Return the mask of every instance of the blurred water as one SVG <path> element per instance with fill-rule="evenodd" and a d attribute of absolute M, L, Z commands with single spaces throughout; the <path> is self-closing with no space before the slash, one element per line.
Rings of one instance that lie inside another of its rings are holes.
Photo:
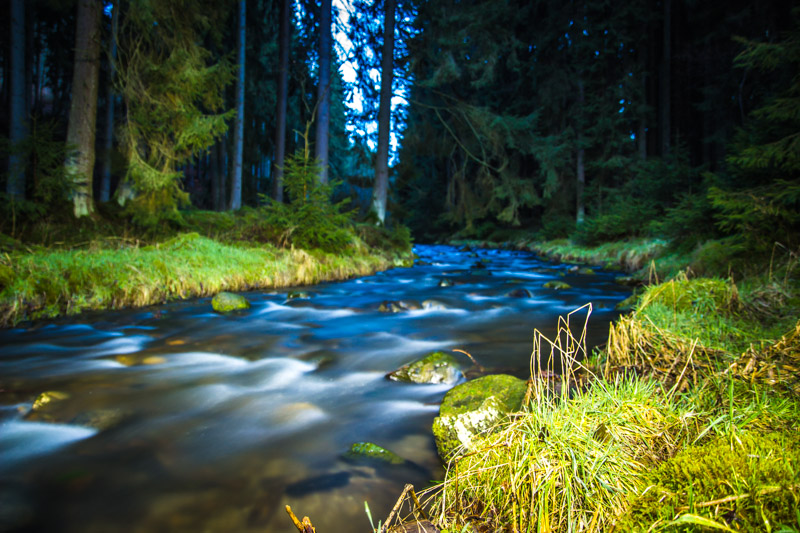
<path fill-rule="evenodd" d="M 464 252 L 448 246 L 416 246 L 419 264 L 349 281 L 306 287 L 309 298 L 287 300 L 288 291 L 249 293 L 250 311 L 223 317 L 210 312 L 209 298 L 138 310 L 84 315 L 81 319 L 0 331 L 0 531 L 97 532 L 170 532 L 191 531 L 284 532 L 293 530 L 283 508 L 288 502 L 298 515 L 309 515 L 320 533 L 369 531 L 363 502 L 367 501 L 376 518 L 385 517 L 407 481 L 420 488 L 443 475 L 429 428 L 448 386 L 403 384 L 385 380 L 385 374 L 431 351 L 457 348 L 470 352 L 482 366 L 527 377 L 534 328 L 553 333 L 557 317 L 591 301 L 594 307 L 588 338 L 591 345 L 604 342 L 614 305 L 629 293 L 613 281 L 615 273 L 600 271 L 591 277 L 568 273 L 569 265 L 550 265 L 527 253 L 495 250 Z M 409 461 L 405 466 L 381 467 L 346 462 L 340 457 L 353 442 L 369 440 L 389 448 Z M 42 391 L 63 391 L 68 397 L 52 405 L 52 421 L 29 421 L 23 415 Z M 383 301 L 404 301 L 414 309 L 394 314 L 377 310 Z M 541 286 L 551 280 L 566 280 L 574 289 L 552 291 Z M 512 297 L 509 292 L 524 287 L 531 297 Z M 453 286 L 439 287 L 442 279 L 453 281 Z"/>

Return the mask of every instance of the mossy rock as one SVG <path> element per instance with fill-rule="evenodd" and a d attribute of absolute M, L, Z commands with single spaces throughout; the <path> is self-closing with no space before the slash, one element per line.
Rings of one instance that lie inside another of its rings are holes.
<path fill-rule="evenodd" d="M 71 396 L 67 393 L 59 391 L 47 391 L 38 395 L 36 399 L 34 400 L 32 408 L 33 411 L 38 411 L 50 405 L 67 399 Z"/>
<path fill-rule="evenodd" d="M 448 353 L 438 351 L 429 354 L 424 357 L 388 374 L 387 378 L 391 380 L 416 383 L 422 383 L 437 384 L 441 383 L 452 384 L 456 383 L 459 379 L 461 375 L 459 362 L 454 356 Z"/>
<path fill-rule="evenodd" d="M 519 410 L 527 390 L 527 385 L 525 381 L 513 376 L 505 374 L 491 374 L 456 386 L 445 394 L 440 407 L 440 416 L 449 416 L 464 413 L 478 408 L 490 396 L 496 397 L 501 403 L 505 412 Z"/>
<path fill-rule="evenodd" d="M 516 411 L 520 408 L 527 389 L 527 382 L 509 375 L 499 374 L 482 377 L 456 386 L 445 395 L 440 408 L 440 415 L 434 419 L 432 428 L 438 452 L 441 458 L 447 462 L 460 449 L 470 450 L 476 436 L 493 428 L 502 420 L 508 412 Z"/>
<path fill-rule="evenodd" d="M 544 283 L 543 287 L 547 289 L 557 290 L 570 289 L 572 288 L 570 284 L 562 281 L 550 281 L 545 283 Z"/>
<path fill-rule="evenodd" d="M 423 307 L 416 301 L 385 301 L 380 304 L 378 310 L 379 312 L 388 313 L 398 313 L 411 310 L 418 310 Z"/>
<path fill-rule="evenodd" d="M 237 294 L 226 292 L 220 292 L 212 298 L 212 307 L 215 312 L 223 314 L 230 313 L 234 311 L 246 309 L 250 308 L 250 303 L 242 296 Z"/>
<path fill-rule="evenodd" d="M 308 299 L 310 298 L 310 294 L 306 291 L 290 291 L 287 295 L 287 299 Z"/>
<path fill-rule="evenodd" d="M 597 273 L 591 268 L 587 267 L 583 267 L 578 269 L 578 274 L 583 275 L 594 275 Z"/>
<path fill-rule="evenodd" d="M 718 437 L 701 446 L 689 446 L 654 470 L 645 482 L 649 488 L 645 494 L 632 500 L 628 511 L 617 523 L 617 531 L 646 531 L 653 523 L 669 521 L 689 507 L 694 506 L 692 513 L 724 524 L 734 517 L 737 531 L 766 531 L 780 524 L 796 524 L 797 494 L 788 487 L 797 487 L 800 477 L 797 467 L 800 462 L 800 447 L 797 440 L 784 434 L 759 435 L 753 432 L 739 433 L 734 438 Z M 722 502 L 716 505 L 701 506 L 702 502 Z"/>
<path fill-rule="evenodd" d="M 405 460 L 393 452 L 378 445 L 371 442 L 358 442 L 351 445 L 350 449 L 343 455 L 345 459 L 353 461 L 373 461 L 386 464 L 397 465 L 404 464 Z"/>

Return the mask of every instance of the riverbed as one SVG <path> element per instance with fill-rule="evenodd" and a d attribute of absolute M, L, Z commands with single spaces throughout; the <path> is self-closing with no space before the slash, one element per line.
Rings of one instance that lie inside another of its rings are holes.
<path fill-rule="evenodd" d="M 631 292 L 615 282 L 616 272 L 580 273 L 570 264 L 551 265 L 530 253 L 504 250 L 461 250 L 450 246 L 417 246 L 415 267 L 395 269 L 367 277 L 288 290 L 244 293 L 252 308 L 226 317 L 212 312 L 209 298 L 119 312 L 94 313 L 0 332 L 0 531 L 97 532 L 286 532 L 294 530 L 283 508 L 288 503 L 299 516 L 308 515 L 320 533 L 369 532 L 365 501 L 376 521 L 387 515 L 406 482 L 421 488 L 444 475 L 429 428 L 449 385 L 400 383 L 387 380 L 385 374 L 434 350 L 465 350 L 483 367 L 528 378 L 534 328 L 553 335 L 558 316 L 592 302 L 587 339 L 590 346 L 604 342 L 617 304 Z M 342 457 L 353 442 L 373 441 L 407 460 L 398 466 L 347 461 Z M 46 390 L 57 393 L 39 415 L 30 415 L 33 401 Z M 572 286 L 558 290 L 543 287 L 554 280 Z M 455 351 L 466 369 L 473 365 L 467 357 Z"/>

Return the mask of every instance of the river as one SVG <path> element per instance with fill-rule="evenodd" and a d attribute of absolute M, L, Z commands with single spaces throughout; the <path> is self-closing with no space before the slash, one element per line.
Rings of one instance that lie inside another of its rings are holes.
<path fill-rule="evenodd" d="M 558 317 L 590 301 L 594 305 L 588 332 L 589 345 L 604 343 L 616 303 L 629 295 L 629 290 L 613 282 L 617 273 L 578 274 L 566 264 L 552 265 L 529 253 L 503 250 L 463 251 L 450 246 L 417 246 L 418 261 L 413 268 L 399 268 L 362 278 L 301 288 L 308 294 L 292 294 L 287 290 L 246 293 L 252 308 L 227 317 L 212 313 L 209 298 L 133 310 L 97 313 L 0 332 L 0 531 L 99 532 L 288 532 L 294 530 L 283 508 L 289 503 L 299 516 L 308 515 L 320 533 L 369 532 L 370 526 L 363 504 L 367 502 L 375 519 L 385 518 L 406 482 L 421 488 L 444 475 L 429 428 L 448 386 L 399 383 L 385 379 L 387 373 L 434 350 L 465 349 L 483 366 L 527 378 L 534 327 L 551 335 Z M 373 441 L 408 460 L 401 467 L 347 462 L 341 456 L 356 441 Z M 48 390 L 58 393 L 41 417 L 26 417 L 36 396 Z M 378 310 L 383 301 L 406 302 L 412 309 L 391 313 Z M 544 282 L 569 282 L 571 289 L 544 289 Z"/>

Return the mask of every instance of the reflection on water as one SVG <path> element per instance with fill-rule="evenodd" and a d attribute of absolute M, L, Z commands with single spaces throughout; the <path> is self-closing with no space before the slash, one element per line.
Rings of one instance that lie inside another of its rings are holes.
<path fill-rule="evenodd" d="M 421 487 L 443 475 L 429 429 L 447 385 L 417 385 L 387 381 L 385 374 L 433 350 L 458 348 L 470 352 L 482 366 L 527 377 L 533 328 L 553 332 L 557 317 L 591 300 L 595 310 L 590 325 L 589 342 L 603 343 L 614 305 L 628 294 L 613 282 L 613 272 L 586 276 L 568 273 L 568 265 L 549 265 L 524 252 L 482 250 L 471 253 L 444 246 L 418 246 L 419 265 L 344 282 L 307 287 L 308 298 L 287 299 L 288 290 L 247 294 L 252 309 L 230 317 L 212 314 L 208 298 L 142 310 L 84 315 L 81 320 L 0 332 L 0 531 L 140 532 L 221 531 L 285 532 L 293 529 L 282 508 L 288 502 L 299 515 L 310 515 L 319 532 L 368 531 L 364 500 L 377 518 L 386 515 L 407 481 Z M 344 461 L 341 456 L 355 441 L 374 441 L 407 459 L 404 465 L 385 467 Z M 62 393 L 48 406 L 45 419 L 24 418 L 34 399 L 45 390 Z M 553 292 L 541 286 L 549 280 L 565 280 L 575 288 Z M 378 311 L 384 301 L 404 309 L 394 314 Z"/>

